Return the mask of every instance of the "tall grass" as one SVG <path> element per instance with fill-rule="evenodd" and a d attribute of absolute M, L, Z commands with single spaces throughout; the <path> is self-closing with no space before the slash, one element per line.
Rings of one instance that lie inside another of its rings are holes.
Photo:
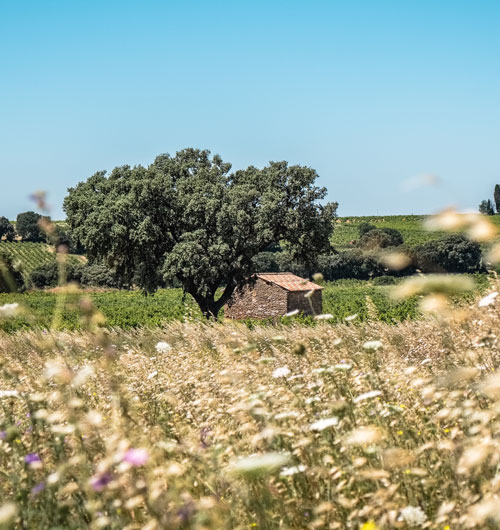
<path fill-rule="evenodd" d="M 500 518 L 498 488 L 500 385 L 497 329 L 500 311 L 494 300 L 489 306 L 464 309 L 447 320 L 427 319 L 390 326 L 375 321 L 365 325 L 257 327 L 252 330 L 238 324 L 170 324 L 160 330 L 22 333 L 1 336 L 0 417 L 0 497 L 7 505 L 5 518 L 18 528 L 356 528 L 495 528 Z"/>
<path fill-rule="evenodd" d="M 455 307 L 447 297 L 461 291 L 471 291 L 474 282 L 464 277 L 416 277 L 399 286 L 393 296 L 421 298 L 421 309 L 434 315 L 391 325 L 373 319 L 359 325 L 355 318 L 334 326 L 320 319 L 313 328 L 298 324 L 248 327 L 240 323 L 172 322 L 160 329 L 104 330 L 101 314 L 87 297 L 80 300 L 82 331 L 29 331 L 0 335 L 0 527 L 54 529 L 285 529 L 356 529 L 425 528 L 445 530 L 500 527 L 500 416 L 499 281 L 493 280 L 486 296 Z M 53 323 L 59 323 L 72 288 L 63 289 Z M 0 318 L 9 319 L 21 309 L 14 302 L 0 306 Z M 492 250 L 491 259 L 500 260 L 500 245 Z M 378 311 L 372 300 L 367 311 Z"/>

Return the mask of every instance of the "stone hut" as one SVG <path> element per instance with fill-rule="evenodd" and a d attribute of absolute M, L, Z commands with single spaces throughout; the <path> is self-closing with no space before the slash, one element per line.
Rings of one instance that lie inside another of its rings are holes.
<path fill-rule="evenodd" d="M 233 319 L 252 318 L 269 318 L 282 316 L 296 310 L 308 315 L 322 313 L 322 291 L 323 287 L 290 273 L 258 273 L 253 275 L 243 287 L 235 292 L 225 307 L 224 317 Z"/>

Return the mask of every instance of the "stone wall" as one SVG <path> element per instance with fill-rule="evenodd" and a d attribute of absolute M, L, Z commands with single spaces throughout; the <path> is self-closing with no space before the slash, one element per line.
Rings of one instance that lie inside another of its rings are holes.
<path fill-rule="evenodd" d="M 310 298 L 304 297 L 309 291 L 294 291 L 288 292 L 288 296 L 287 313 L 297 309 L 307 315 L 315 314 L 316 315 L 322 314 L 322 290 L 318 289 L 313 292 Z"/>
<path fill-rule="evenodd" d="M 275 285 L 268 283 L 261 279 L 256 279 L 255 283 L 247 285 L 241 291 L 237 291 L 233 296 L 224 309 L 224 316 L 227 318 L 237 319 L 250 318 L 269 318 L 281 316 L 287 313 L 287 291 Z"/>
<path fill-rule="evenodd" d="M 318 315 L 322 313 L 322 290 L 316 290 L 309 299 L 305 297 L 306 291 L 288 291 L 282 288 L 258 278 L 253 284 L 246 285 L 242 290 L 235 293 L 224 309 L 224 314 L 226 318 L 238 319 L 251 318 L 270 318 L 282 316 L 297 309 L 305 314 L 313 314 Z"/>

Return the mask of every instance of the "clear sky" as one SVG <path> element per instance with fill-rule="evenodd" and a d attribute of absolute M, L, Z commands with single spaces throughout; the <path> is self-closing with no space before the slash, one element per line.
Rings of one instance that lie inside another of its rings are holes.
<path fill-rule="evenodd" d="M 48 192 L 54 218 L 63 218 L 61 204 L 68 188 L 99 170 L 126 164 L 150 164 L 156 155 L 190 146 L 210 149 L 238 168 L 282 159 L 316 168 L 331 200 L 340 202 L 340 215 L 359 215 L 428 213 L 451 204 L 464 208 L 476 208 L 481 199 L 491 197 L 494 184 L 500 181 L 500 1 L 450 0 L 238 1 L 46 1 L 0 0 L 0 214 L 13 218 L 20 212 L 34 207 L 27 196 L 39 188 Z M 413 187 L 423 173 L 440 177 L 439 187 Z"/>

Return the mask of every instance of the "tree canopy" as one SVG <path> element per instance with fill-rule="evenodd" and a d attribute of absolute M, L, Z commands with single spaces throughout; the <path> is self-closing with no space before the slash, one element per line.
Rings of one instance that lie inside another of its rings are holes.
<path fill-rule="evenodd" d="M 421 271 L 427 273 L 470 273 L 479 272 L 484 269 L 482 262 L 482 254 L 480 245 L 476 242 L 471 240 L 462 234 L 451 234 L 436 240 L 429 241 L 416 247 L 414 251 L 416 262 Z"/>
<path fill-rule="evenodd" d="M 496 210 L 497 213 L 500 214 L 500 185 L 498 184 L 496 184 L 494 188 L 494 199 Z"/>
<path fill-rule="evenodd" d="M 24 290 L 25 286 L 24 279 L 22 273 L 17 266 L 14 265 L 11 257 L 0 253 L 0 293 L 18 292 Z"/>
<path fill-rule="evenodd" d="M 32 211 L 20 213 L 17 217 L 16 226 L 16 232 L 21 236 L 24 241 L 38 242 L 43 241 L 45 237 L 39 225 L 39 221 L 43 218 L 41 215 Z"/>
<path fill-rule="evenodd" d="M 489 198 L 488 200 L 484 200 L 480 203 L 479 207 L 479 211 L 481 214 L 488 215 L 494 215 L 495 212 L 493 206 L 492 202 Z"/>
<path fill-rule="evenodd" d="M 100 171 L 68 191 L 64 206 L 73 237 L 84 246 L 90 259 L 103 260 L 114 269 L 122 285 L 136 285 L 151 293 L 165 282 L 177 281 L 196 301 L 205 316 L 215 317 L 234 291 L 253 271 L 252 257 L 279 241 L 294 260 L 301 262 L 311 274 L 317 255 L 328 249 L 337 203 L 320 204 L 326 195 L 326 188 L 314 186 L 318 175 L 314 169 L 285 162 L 271 162 L 261 169 L 251 166 L 231 173 L 231 165 L 207 150 L 185 149 L 173 156 L 162 154 L 149 166 L 118 166 L 107 176 L 106 171 Z M 219 297 L 218 288 L 224 288 Z"/>
<path fill-rule="evenodd" d="M 15 235 L 15 231 L 13 226 L 7 218 L 3 216 L 0 216 L 0 239 L 4 237 L 5 237 L 6 240 L 11 241 L 14 239 Z"/>

